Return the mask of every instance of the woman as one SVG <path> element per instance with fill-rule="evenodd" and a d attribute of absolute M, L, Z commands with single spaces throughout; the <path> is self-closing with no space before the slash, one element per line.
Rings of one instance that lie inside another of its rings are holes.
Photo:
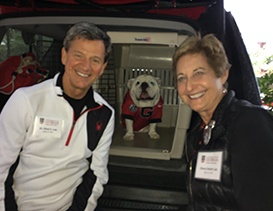
<path fill-rule="evenodd" d="M 180 45 L 173 57 L 173 68 L 176 74 L 179 95 L 185 104 L 198 114 L 194 120 L 188 133 L 188 137 L 186 145 L 186 151 L 188 162 L 188 185 L 189 203 L 188 210 L 244 210 L 249 211 L 253 210 L 266 211 L 273 210 L 273 118 L 266 110 L 259 106 L 255 106 L 248 102 L 243 100 L 237 100 L 233 91 L 227 89 L 227 82 L 230 66 L 222 43 L 213 35 L 210 34 L 203 37 L 195 36 L 190 37 Z"/>

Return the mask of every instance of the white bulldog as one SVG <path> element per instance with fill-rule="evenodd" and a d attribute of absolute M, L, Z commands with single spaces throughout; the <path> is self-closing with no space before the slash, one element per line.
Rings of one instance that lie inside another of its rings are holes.
<path fill-rule="evenodd" d="M 135 78 L 129 79 L 127 83 L 128 91 L 124 99 L 122 106 L 122 112 L 121 119 L 123 124 L 127 131 L 123 138 L 125 140 L 130 141 L 134 139 L 134 131 L 144 132 L 148 132 L 149 137 L 152 139 L 159 139 L 160 135 L 156 131 L 156 126 L 158 122 L 161 122 L 163 102 L 162 98 L 160 95 L 160 78 L 149 75 L 140 75 Z"/>

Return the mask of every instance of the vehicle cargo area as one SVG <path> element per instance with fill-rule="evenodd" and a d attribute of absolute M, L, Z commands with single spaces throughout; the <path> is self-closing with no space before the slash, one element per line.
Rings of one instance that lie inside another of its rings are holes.
<path fill-rule="evenodd" d="M 238 27 L 231 13 L 224 10 L 223 0 L 159 0 L 155 1 L 143 0 L 108 1 L 94 0 L 85 1 L 81 0 L 5 0 L 0 2 L 0 64 L 14 56 L 35 55 L 35 74 L 41 76 L 45 80 L 53 77 L 64 68 L 61 62 L 61 50 L 63 46 L 63 40 L 67 31 L 74 23 L 84 21 L 92 22 L 108 33 L 112 42 L 112 52 L 104 73 L 100 77 L 93 85 L 93 89 L 97 91 L 115 110 L 115 128 L 109 155 L 108 169 L 109 173 L 109 181 L 104 187 L 104 191 L 98 202 L 96 211 L 163 210 L 181 211 L 186 210 L 188 202 L 186 186 L 186 156 L 184 152 L 186 136 L 191 121 L 195 120 L 195 114 L 179 98 L 176 86 L 176 80 L 172 70 L 172 56 L 178 46 L 189 36 L 198 34 L 202 35 L 210 33 L 214 34 L 223 42 L 229 60 L 232 65 L 230 69 L 228 82 L 229 88 L 234 90 L 238 99 L 246 99 L 255 104 L 260 104 L 260 95 L 250 60 Z M 121 120 L 122 105 L 128 90 L 128 81 L 141 75 L 150 75 L 159 79 L 160 95 L 162 99 L 162 113 L 161 122 L 157 124 L 156 131 L 160 135 L 160 139 L 151 139 L 146 132 L 134 132 L 134 141 L 123 140 L 126 130 Z M 14 90 L 15 86 L 13 79 L 14 74 L 4 76 L 4 70 L 0 69 L 1 73 L 0 84 L 0 112 Z M 15 64 L 11 63 L 7 68 L 11 68 Z M 36 71 L 37 67 L 45 71 Z"/>
<path fill-rule="evenodd" d="M 105 72 L 93 86 L 115 109 L 116 115 L 116 121 L 114 134 L 110 151 L 109 164 L 109 181 L 102 196 L 99 201 L 99 209 L 112 210 L 120 208 L 124 208 L 139 210 L 181 210 L 187 203 L 185 184 L 185 158 L 183 153 L 186 134 L 191 117 L 191 110 L 181 102 L 178 96 L 172 69 L 172 56 L 176 47 L 190 34 L 195 31 L 187 25 L 190 30 L 177 32 L 168 29 L 143 31 L 140 27 L 134 27 L 127 31 L 114 30 L 110 27 L 103 25 L 101 27 L 108 31 L 113 43 L 112 53 Z M 11 23 L 7 20 L 0 22 L 1 36 L 7 43 L 7 54 L 2 56 L 1 62 L 13 55 L 19 55 L 30 52 L 35 54 L 40 65 L 50 71 L 47 78 L 51 78 L 63 68 L 60 60 L 61 56 L 62 40 L 66 31 L 69 27 L 69 23 L 51 23 L 51 19 L 42 19 L 21 18 Z M 151 139 L 146 133 L 137 132 L 133 141 L 124 141 L 123 137 L 126 131 L 120 120 L 122 102 L 128 89 L 126 81 L 142 74 L 147 74 L 160 78 L 160 94 L 163 100 L 163 111 L 162 120 L 156 127 L 161 139 L 155 140 Z M 1 110 L 9 96 L 7 93 L 1 92 Z M 89 19 L 81 16 L 77 21 Z M 14 46 L 20 43 L 19 49 Z"/>

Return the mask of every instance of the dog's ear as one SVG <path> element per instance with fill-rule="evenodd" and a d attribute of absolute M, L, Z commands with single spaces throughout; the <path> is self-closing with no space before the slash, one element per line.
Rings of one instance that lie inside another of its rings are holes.
<path fill-rule="evenodd" d="M 127 85 L 128 89 L 131 89 L 133 83 L 135 79 L 136 78 L 132 78 L 127 81 Z"/>
<path fill-rule="evenodd" d="M 155 77 L 156 80 L 159 86 L 161 85 L 161 81 L 160 77 Z"/>

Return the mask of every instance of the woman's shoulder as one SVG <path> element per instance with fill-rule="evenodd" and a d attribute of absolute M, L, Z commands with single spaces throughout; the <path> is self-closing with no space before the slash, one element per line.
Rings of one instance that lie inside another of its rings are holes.
<path fill-rule="evenodd" d="M 244 100 L 237 100 L 233 102 L 230 107 L 229 111 L 235 113 L 253 112 L 255 113 L 256 112 L 265 112 L 267 113 L 266 109 L 264 108 L 260 105 L 255 105 L 248 101 Z"/>
<path fill-rule="evenodd" d="M 272 121 L 273 124 L 273 115 L 269 113 L 266 109 L 259 105 L 255 105 L 245 100 L 237 100 L 233 102 L 228 110 L 228 115 L 230 120 L 237 121 L 241 120 L 244 121 L 250 121 L 248 122 L 256 121 L 259 119 L 263 119 L 267 121 Z"/>

